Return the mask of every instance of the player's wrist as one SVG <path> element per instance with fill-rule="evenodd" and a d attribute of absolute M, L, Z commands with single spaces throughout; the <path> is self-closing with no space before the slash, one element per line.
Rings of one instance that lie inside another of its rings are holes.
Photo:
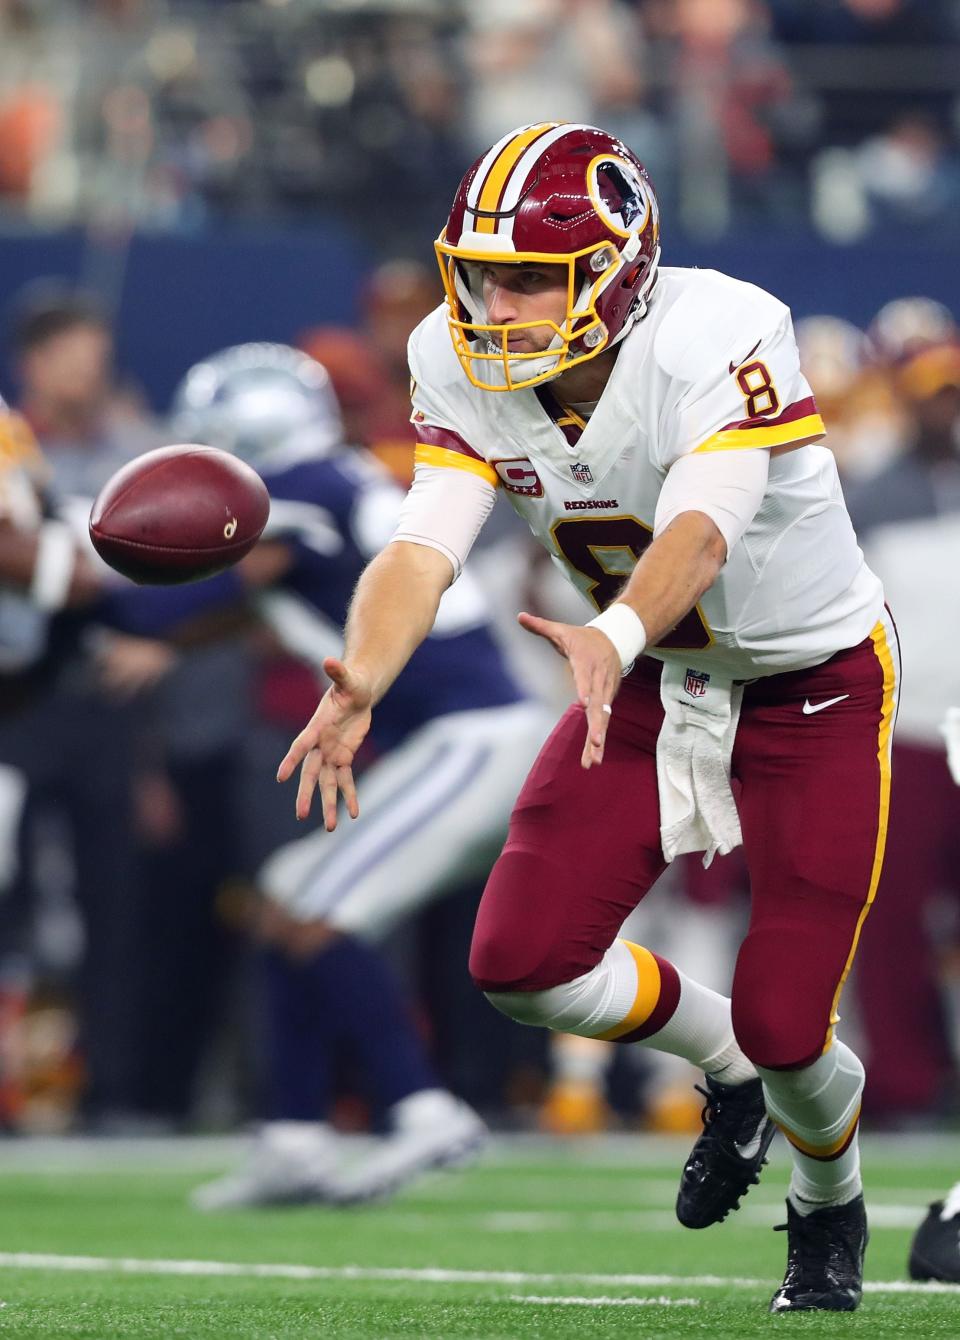
<path fill-rule="evenodd" d="M 612 643 L 619 658 L 622 673 L 626 674 L 645 649 L 647 641 L 646 629 L 638 614 L 626 603 L 619 601 L 611 605 L 599 615 L 587 623 L 587 627 L 595 628 L 602 632 Z"/>
<path fill-rule="evenodd" d="M 347 667 L 350 677 L 350 689 L 353 694 L 362 698 L 369 698 L 372 707 L 384 696 L 394 679 L 384 677 L 378 670 L 375 665 L 344 653 L 343 664 Z"/>

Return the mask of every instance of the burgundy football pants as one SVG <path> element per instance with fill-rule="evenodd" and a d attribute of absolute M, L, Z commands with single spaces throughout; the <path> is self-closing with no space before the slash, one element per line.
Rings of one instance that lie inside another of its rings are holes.
<path fill-rule="evenodd" d="M 867 640 L 812 669 L 768 677 L 746 685 L 732 765 L 751 886 L 751 919 L 737 961 L 731 993 L 734 1026 L 740 1046 L 756 1065 L 793 1069 L 813 1062 L 827 1044 L 836 1006 L 882 866 L 890 781 L 889 750 L 899 660 L 892 623 L 887 616 Z M 586 722 L 579 706 L 569 708 L 542 749 L 516 802 L 505 848 L 491 873 L 478 913 L 469 963 L 477 987 L 489 992 L 545 989 L 591 971 L 665 866 L 660 843 L 655 747 L 662 720 L 658 664 L 643 657 L 615 700 L 602 764 L 587 771 L 579 766 Z"/>

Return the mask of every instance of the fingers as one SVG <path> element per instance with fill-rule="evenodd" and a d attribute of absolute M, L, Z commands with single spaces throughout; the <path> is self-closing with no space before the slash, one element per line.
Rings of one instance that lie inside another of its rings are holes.
<path fill-rule="evenodd" d="M 295 737 L 286 755 L 280 763 L 277 774 L 277 782 L 285 782 L 291 777 L 297 766 L 302 763 L 310 751 L 318 745 L 320 733 L 320 723 L 323 718 L 324 706 L 329 695 L 325 694 L 311 719 L 300 733 Z M 335 665 L 340 666 L 340 662 L 330 662 Z"/>
<path fill-rule="evenodd" d="M 351 686 L 352 676 L 347 666 L 337 658 L 329 657 L 324 659 L 322 666 L 324 673 L 330 681 L 343 690 L 348 691 Z"/>
<path fill-rule="evenodd" d="M 620 684 L 612 681 L 609 671 L 605 666 L 596 669 L 590 677 L 585 702 L 587 731 L 580 763 L 586 769 L 603 761 L 606 737 L 612 714 L 612 700 Z"/>
<path fill-rule="evenodd" d="M 586 704 L 587 728 L 580 764 L 586 769 L 603 761 L 606 737 L 612 711 L 611 705 L 598 700 Z"/>
<path fill-rule="evenodd" d="M 344 798 L 348 813 L 353 820 L 359 817 L 359 805 L 352 770 L 349 766 L 343 766 L 336 769 L 336 775 L 338 787 Z"/>
<path fill-rule="evenodd" d="M 343 794 L 348 813 L 353 820 L 359 816 L 359 804 L 351 767 L 347 764 L 337 767 L 323 763 L 320 751 L 315 749 L 308 752 L 302 765 L 296 801 L 296 814 L 299 821 L 309 818 L 315 789 L 320 791 L 323 821 L 327 832 L 336 829 L 339 795 Z"/>
<path fill-rule="evenodd" d="M 320 768 L 319 763 L 319 755 L 312 755 L 309 751 L 304 758 L 299 781 L 296 802 L 296 815 L 299 820 L 305 820 L 310 815 L 313 794 L 318 782 Z"/>
<path fill-rule="evenodd" d="M 337 779 L 338 771 L 329 765 L 325 765 L 320 768 L 318 783 L 321 795 L 323 820 L 326 831 L 330 832 L 334 831 L 337 825 L 337 816 L 339 796 L 339 788 Z"/>
<path fill-rule="evenodd" d="M 527 630 L 550 641 L 557 651 L 570 662 L 578 700 L 587 712 L 587 734 L 581 760 L 583 768 L 602 762 L 610 714 L 609 709 L 618 688 L 620 679 L 620 665 L 612 644 L 603 634 L 598 635 L 597 630 L 555 622 L 525 612 L 518 614 L 518 622 Z"/>
<path fill-rule="evenodd" d="M 315 744 L 309 724 L 292 742 L 287 753 L 280 763 L 277 774 L 277 782 L 287 782 L 295 770 L 304 760 Z"/>
<path fill-rule="evenodd" d="M 517 617 L 522 627 L 534 634 L 548 640 L 561 655 L 567 656 L 565 635 L 566 625 L 521 611 Z"/>

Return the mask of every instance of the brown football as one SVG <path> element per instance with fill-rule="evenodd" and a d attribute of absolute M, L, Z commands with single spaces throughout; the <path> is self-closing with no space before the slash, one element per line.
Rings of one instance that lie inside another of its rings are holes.
<path fill-rule="evenodd" d="M 141 455 L 120 469 L 101 490 L 90 513 L 89 530 L 94 548 L 111 567 L 140 584 L 178 584 L 211 576 L 238 561 L 256 544 L 269 515 L 269 495 L 259 475 L 244 462 L 220 449 L 189 444 L 166 446 Z"/>

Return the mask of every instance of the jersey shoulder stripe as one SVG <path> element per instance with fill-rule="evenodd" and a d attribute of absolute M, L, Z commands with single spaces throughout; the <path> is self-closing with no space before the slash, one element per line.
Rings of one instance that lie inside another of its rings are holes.
<path fill-rule="evenodd" d="M 475 474 L 495 487 L 499 486 L 499 478 L 493 467 L 468 445 L 460 435 L 450 430 L 423 423 L 416 423 L 417 443 L 415 454 L 415 464 L 420 464 L 458 469 Z"/>
<path fill-rule="evenodd" d="M 793 403 L 775 417 L 747 419 L 728 424 L 696 447 L 693 454 L 730 450 L 770 447 L 814 441 L 825 435 L 825 426 L 811 395 Z"/>

